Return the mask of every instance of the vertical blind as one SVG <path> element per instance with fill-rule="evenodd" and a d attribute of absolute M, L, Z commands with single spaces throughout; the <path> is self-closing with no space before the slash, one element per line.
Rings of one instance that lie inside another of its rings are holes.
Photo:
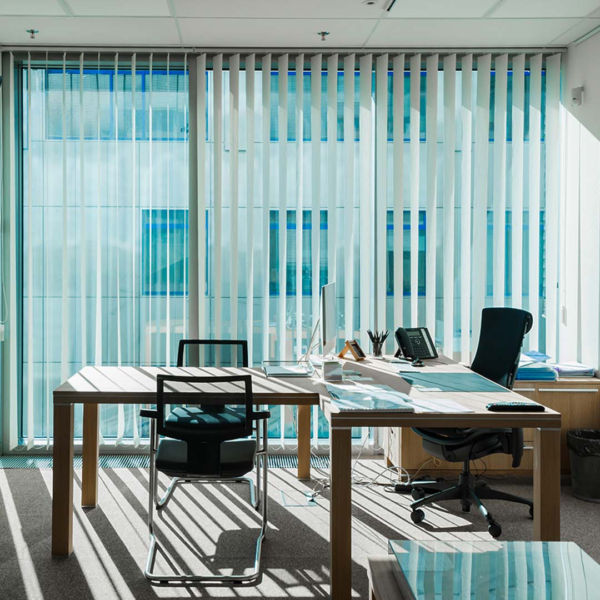
<path fill-rule="evenodd" d="M 486 306 L 521 306 L 533 312 L 536 326 L 528 338 L 528 347 L 553 352 L 557 342 L 558 208 L 557 146 L 545 142 L 558 139 L 560 56 L 527 55 L 251 54 L 224 55 L 85 55 L 56 62 L 26 59 L 21 65 L 23 110 L 23 325 L 22 433 L 31 446 L 36 438 L 51 436 L 51 390 L 85 364 L 173 364 L 180 337 L 248 339 L 252 364 L 269 358 L 292 359 L 304 353 L 319 316 L 319 294 L 322 284 L 337 281 L 338 346 L 354 337 L 369 351 L 367 329 L 427 325 L 445 354 L 467 361 L 478 340 L 481 309 Z M 120 440 L 145 436 L 131 407 L 102 407 L 102 434 Z M 282 441 L 294 437 L 294 412 L 281 410 L 272 419 L 273 434 Z M 314 410 L 313 440 L 327 435 L 327 426 Z"/>

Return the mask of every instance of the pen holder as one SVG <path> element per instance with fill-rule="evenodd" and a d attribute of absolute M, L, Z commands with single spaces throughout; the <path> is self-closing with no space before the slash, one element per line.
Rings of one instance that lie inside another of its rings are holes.
<path fill-rule="evenodd" d="M 382 357 L 382 354 L 383 342 L 372 342 L 373 352 L 373 356 L 376 357 Z"/>

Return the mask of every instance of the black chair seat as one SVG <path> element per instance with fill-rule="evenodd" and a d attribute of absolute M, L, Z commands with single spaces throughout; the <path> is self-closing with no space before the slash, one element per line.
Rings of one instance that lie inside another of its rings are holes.
<path fill-rule="evenodd" d="M 223 442 L 221 446 L 221 461 L 222 471 L 221 478 L 241 477 L 254 469 L 257 447 L 255 439 L 247 440 L 234 440 Z M 167 439 L 163 439 L 159 444 L 156 459 L 156 469 L 170 477 L 186 477 L 196 475 L 187 472 L 188 459 L 187 454 L 187 443 L 183 441 Z"/>

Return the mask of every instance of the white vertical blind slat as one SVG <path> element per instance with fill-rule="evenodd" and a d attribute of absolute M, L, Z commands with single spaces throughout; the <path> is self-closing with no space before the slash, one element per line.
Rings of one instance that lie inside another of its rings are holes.
<path fill-rule="evenodd" d="M 253 366 L 254 312 L 254 207 L 255 197 L 254 193 L 255 143 L 255 55 L 251 54 L 246 57 L 245 65 L 246 73 L 246 171 L 247 219 L 247 334 L 249 358 L 249 364 Z"/>
<path fill-rule="evenodd" d="M 214 202 L 214 245 L 214 333 L 215 339 L 221 339 L 222 335 L 222 215 L 222 204 L 223 184 L 222 179 L 223 125 L 222 120 L 223 82 L 223 55 L 219 54 L 213 57 L 213 134 Z"/>
<path fill-rule="evenodd" d="M 171 259 L 171 232 L 170 221 L 171 217 L 170 198 L 170 143 L 171 139 L 170 112 L 170 55 L 168 52 L 167 57 L 166 77 L 167 81 L 166 132 L 167 137 L 166 152 L 166 210 L 167 220 L 166 247 L 166 317 L 165 336 L 166 340 L 165 347 L 165 362 L 166 366 L 171 366 L 171 288 L 170 281 Z"/>
<path fill-rule="evenodd" d="M 120 274 L 120 240 L 119 231 L 121 219 L 120 211 L 119 158 L 119 105 L 118 101 L 119 85 L 119 76 L 118 72 L 119 56 L 117 52 L 114 62 L 113 105 L 113 112 L 115 136 L 114 140 L 115 144 L 114 154 L 115 160 L 114 164 L 115 174 L 115 191 L 116 213 L 117 217 L 115 229 L 113 234 L 116 238 L 115 250 L 116 256 L 116 302 L 117 318 L 116 322 L 117 338 L 117 363 L 119 367 L 122 365 L 122 343 L 121 320 Z M 117 415 L 117 434 L 116 445 L 121 444 L 124 435 L 125 425 L 124 405 L 119 403 Z M 167 290 L 167 302 L 168 300 L 168 288 Z"/>
<path fill-rule="evenodd" d="M 80 207 L 80 230 L 81 240 L 80 263 L 81 318 L 81 362 L 82 366 L 87 366 L 87 272 L 88 268 L 86 259 L 87 253 L 86 209 L 85 194 L 85 180 L 84 129 L 84 53 L 80 53 L 79 76 L 79 94 L 80 114 L 79 129 L 80 127 L 79 149 Z"/>
<path fill-rule="evenodd" d="M 337 89 L 338 67 L 338 54 L 332 54 L 327 60 L 327 152 L 328 192 L 328 282 L 333 282 L 337 280 L 337 160 Z"/>
<path fill-rule="evenodd" d="M 375 243 L 376 261 L 375 275 L 376 273 L 377 299 L 375 326 L 377 330 L 387 330 L 386 307 L 386 293 L 387 279 L 386 257 L 387 203 L 387 161 L 388 143 L 387 139 L 388 117 L 388 54 L 383 54 L 376 59 L 376 195 L 375 215 L 376 229 Z"/>
<path fill-rule="evenodd" d="M 489 109 L 490 93 L 491 55 L 488 54 L 477 58 L 477 96 L 475 128 L 474 183 L 473 210 L 473 238 L 472 245 L 473 249 L 472 302 L 472 328 L 471 345 L 473 349 L 477 343 L 479 338 L 482 311 L 485 306 L 486 290 L 487 244 L 488 177 L 489 137 L 489 127 L 490 113 Z"/>
<path fill-rule="evenodd" d="M 288 145 L 287 141 L 288 101 L 288 79 L 289 57 L 285 53 L 278 60 L 279 92 L 278 122 L 279 130 L 279 255 L 279 291 L 278 324 L 279 356 L 281 361 L 286 359 L 287 334 L 286 328 L 287 314 L 287 166 L 288 160 L 287 151 Z"/>
<path fill-rule="evenodd" d="M 394 208 L 393 220 L 394 292 L 394 317 L 393 327 L 403 327 L 403 303 L 404 299 L 403 288 L 403 243 L 404 221 L 403 173 L 404 147 L 404 80 L 405 58 L 403 54 L 394 57 L 393 62 L 393 182 Z"/>
<path fill-rule="evenodd" d="M 468 365 L 470 361 L 471 300 L 471 233 L 472 151 L 472 55 L 465 55 L 461 61 L 462 91 L 461 102 L 461 117 L 462 129 L 461 152 L 461 268 L 460 276 L 461 280 L 460 292 L 461 296 L 461 360 Z"/>
<path fill-rule="evenodd" d="M 263 313 L 262 317 L 263 337 L 263 359 L 270 359 L 270 324 L 269 305 L 270 283 L 269 278 L 270 222 L 270 90 L 271 68 L 271 54 L 267 54 L 263 57 L 262 66 L 262 138 L 263 154 L 262 158 L 263 164 L 262 178 L 263 226 Z"/>
<path fill-rule="evenodd" d="M 311 225 L 312 257 L 312 321 L 314 329 L 319 318 L 320 274 L 320 229 L 321 155 L 321 100 L 322 54 L 317 54 L 311 58 L 311 179 L 312 187 L 311 192 L 312 202 Z"/>
<path fill-rule="evenodd" d="M 359 208 L 360 219 L 359 232 L 361 243 L 361 250 L 359 260 L 360 282 L 360 339 L 363 347 L 367 347 L 369 342 L 367 331 L 371 326 L 371 317 L 372 307 L 371 298 L 373 294 L 372 290 L 373 256 L 372 250 L 373 234 L 372 228 L 373 200 L 373 106 L 372 87 L 373 59 L 371 53 L 361 57 L 359 61 L 360 77 L 360 108 L 359 117 L 360 139 L 360 185 Z"/>
<path fill-rule="evenodd" d="M 528 292 L 529 300 L 528 308 L 533 317 L 533 326 L 525 341 L 530 349 L 537 350 L 539 342 L 539 284 L 540 228 L 540 197 L 541 129 L 542 55 L 538 54 L 530 59 L 530 76 L 531 80 L 529 122 L 529 235 L 529 288 Z"/>
<path fill-rule="evenodd" d="M 434 340 L 436 339 L 436 304 L 437 300 L 436 287 L 437 219 L 437 127 L 439 59 L 436 53 L 427 58 L 426 120 L 426 141 L 427 163 L 426 175 L 427 179 L 426 196 L 426 324 Z"/>
<path fill-rule="evenodd" d="M 61 380 L 66 381 L 69 375 L 68 362 L 68 350 L 70 345 L 69 334 L 69 317 L 70 313 L 68 303 L 69 264 L 68 243 L 68 197 L 67 166 L 67 117 L 66 94 L 66 53 L 63 53 L 63 62 L 62 113 L 62 198 L 63 202 L 62 207 L 62 314 L 61 371 Z"/>
<path fill-rule="evenodd" d="M 206 312 L 206 244 L 207 239 L 206 216 L 206 133 L 206 110 L 207 106 L 206 89 L 207 84 L 206 69 L 206 55 L 202 54 L 196 58 L 196 75 L 197 79 L 196 96 L 197 132 L 197 184 L 198 206 L 197 218 L 198 244 L 198 334 L 200 339 L 205 338 Z"/>
<path fill-rule="evenodd" d="M 512 75 L 513 83 L 512 104 L 512 162 L 511 166 L 512 180 L 511 198 L 512 202 L 512 236 L 511 240 L 512 246 L 512 308 L 522 308 L 522 277 L 523 255 L 523 201 L 524 189 L 523 185 L 524 161 L 524 81 L 525 55 L 521 54 L 513 58 Z"/>
<path fill-rule="evenodd" d="M 344 182 L 345 205 L 344 210 L 345 237 L 346 239 L 344 257 L 345 303 L 344 311 L 345 317 L 345 339 L 354 339 L 354 150 L 355 144 L 354 115 L 355 111 L 354 107 L 355 87 L 354 89 L 355 57 L 354 53 L 344 57 L 344 106 L 343 110 L 344 126 L 344 169 L 345 173 Z"/>
<path fill-rule="evenodd" d="M 411 325 L 414 327 L 418 325 L 418 300 L 419 266 L 418 254 L 419 240 L 419 183 L 420 161 L 420 88 L 421 66 L 421 54 L 411 56 L 410 65 L 410 162 L 411 166 L 410 181 L 410 267 Z"/>
<path fill-rule="evenodd" d="M 27 147 L 28 171 L 27 183 L 28 215 L 27 242 L 28 249 L 27 274 L 27 292 L 28 296 L 27 307 L 27 396 L 27 450 L 34 446 L 34 379 L 33 332 L 34 328 L 33 315 L 33 242 L 32 237 L 33 233 L 32 226 L 33 217 L 32 158 L 32 137 L 31 133 L 32 123 L 32 81 L 31 56 L 28 52 L 27 69 Z"/>
<path fill-rule="evenodd" d="M 132 321 L 131 326 L 132 336 L 131 340 L 133 356 L 139 356 L 137 349 L 138 340 L 136 334 L 138 325 L 136 321 L 136 294 L 137 290 L 136 261 L 137 237 L 137 177 L 138 169 L 137 164 L 136 95 L 137 55 L 133 53 L 131 67 L 131 122 L 132 132 L 131 136 L 132 156 L 131 182 L 132 204 L 131 253 L 132 257 L 131 265 L 132 267 Z M 133 429 L 134 447 L 138 447 L 140 443 L 140 437 L 138 425 L 139 413 L 137 404 L 131 407 L 132 413 Z M 82 261 L 83 259 L 85 246 L 82 249 Z"/>
<path fill-rule="evenodd" d="M 546 334 L 546 353 L 558 360 L 557 354 L 558 340 L 558 288 L 559 276 L 558 272 L 559 260 L 559 222 L 560 148 L 559 121 L 560 101 L 560 79 L 561 55 L 557 54 L 547 58 L 546 65 L 546 166 L 545 170 L 546 184 Z"/>
<path fill-rule="evenodd" d="M 153 217 L 153 54 L 150 54 L 149 61 L 149 82 L 148 105 L 148 125 L 149 133 L 148 152 L 149 158 L 148 162 L 149 166 L 148 171 L 148 191 L 150 223 L 149 224 L 149 244 L 152 249 L 153 237 L 152 225 Z M 148 320 L 146 348 L 147 348 L 147 362 L 148 366 L 152 365 L 152 343 L 153 339 L 152 330 L 152 286 L 153 277 L 151 276 L 149 281 L 148 314 Z M 149 257 L 149 270 L 152 275 L 153 269 L 152 251 Z"/>
<path fill-rule="evenodd" d="M 184 132 L 184 140 L 182 150 L 185 173 L 189 173 L 189 133 L 190 125 L 187 112 L 189 104 L 189 90 L 188 88 L 189 76 L 187 60 L 187 52 L 184 56 L 183 74 L 184 78 L 183 84 L 184 90 L 183 115 L 183 120 L 182 127 Z M 182 338 L 189 338 L 188 301 L 189 303 L 189 269 L 184 269 L 183 278 L 183 317 Z M 189 258 L 189 208 L 191 201 L 188 188 L 186 192 L 188 207 L 188 211 L 185 218 L 188 230 L 188 236 L 184 236 L 181 260 L 185 263 Z M 180 95 L 179 92 L 177 95 L 179 100 Z"/>
<path fill-rule="evenodd" d="M 443 68 L 444 96 L 443 179 L 443 341 L 444 355 L 453 358 L 454 354 L 454 277 L 455 243 L 455 159 L 456 133 L 455 129 L 456 113 L 456 55 L 449 55 L 444 58 Z"/>
<path fill-rule="evenodd" d="M 239 284 L 238 279 L 239 261 L 238 257 L 239 207 L 239 102 L 240 54 L 234 54 L 229 61 L 230 119 L 231 123 L 230 130 L 231 139 L 230 144 L 230 191 L 231 195 L 230 208 L 230 236 L 231 260 L 230 265 L 231 269 L 230 288 L 230 339 L 238 339 L 238 294 Z"/>
<path fill-rule="evenodd" d="M 101 218 L 101 114 L 100 93 L 98 93 L 97 106 L 97 187 L 97 212 L 96 219 L 97 231 L 96 260 L 96 296 L 95 329 L 95 366 L 101 366 L 102 362 L 102 284 L 101 269 L 102 265 L 101 256 L 101 239 L 102 237 Z M 98 57 L 98 73 L 100 70 L 100 60 L 101 56 L 99 52 Z M 152 71 L 151 63 L 152 57 L 150 59 L 150 75 Z M 151 110 L 149 118 L 151 123 Z"/>
<path fill-rule="evenodd" d="M 295 60 L 296 76 L 296 150 L 297 154 L 296 161 L 296 320 L 297 328 L 296 335 L 297 339 L 296 356 L 300 358 L 303 354 L 302 348 L 303 336 L 303 284 L 302 277 L 303 255 L 303 196 L 304 190 L 303 179 L 304 175 L 303 162 L 304 110 L 303 104 L 304 100 L 303 86 L 304 78 L 304 54 L 298 54 Z"/>
<path fill-rule="evenodd" d="M 493 213 L 493 303 L 495 307 L 503 307 L 505 303 L 505 258 L 506 246 L 505 242 L 506 228 L 506 156 L 507 110 L 507 80 L 508 56 L 504 54 L 495 58 L 495 105 L 494 128 L 494 175 L 493 179 L 494 189 L 493 204 L 494 208 Z"/>

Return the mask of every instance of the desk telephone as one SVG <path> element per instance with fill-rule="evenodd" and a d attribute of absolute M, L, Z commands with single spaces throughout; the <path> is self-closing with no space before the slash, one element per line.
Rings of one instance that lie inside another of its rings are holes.
<path fill-rule="evenodd" d="M 439 358 L 427 327 L 419 327 L 417 328 L 398 328 L 395 333 L 396 341 L 398 345 L 398 350 L 395 355 L 398 359 L 402 357 L 413 360 L 430 359 Z"/>

